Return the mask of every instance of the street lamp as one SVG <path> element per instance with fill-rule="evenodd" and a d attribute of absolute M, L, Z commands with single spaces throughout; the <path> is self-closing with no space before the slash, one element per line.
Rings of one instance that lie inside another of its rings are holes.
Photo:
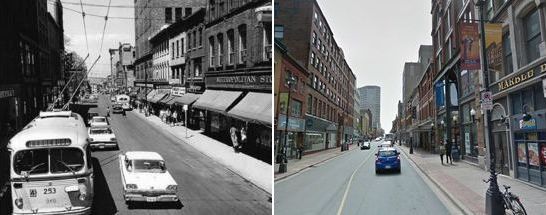
<path fill-rule="evenodd" d="M 471 119 L 472 117 L 472 122 L 476 121 L 475 120 L 476 111 L 472 108 L 470 111 Z"/>
<path fill-rule="evenodd" d="M 501 193 L 498 186 L 496 173 L 495 172 L 496 161 L 495 154 L 495 145 L 492 138 L 489 125 L 486 130 L 487 135 L 489 140 L 490 168 L 489 186 L 486 192 L 486 214 L 495 215 L 500 214 L 504 214 L 504 209 L 502 197 Z M 489 78 L 487 70 L 488 70 L 488 61 L 486 52 L 485 41 L 484 13 L 486 1 L 484 0 L 478 0 L 475 5 L 479 6 L 479 11 L 480 39 L 481 53 L 483 57 L 482 64 L 482 69 L 484 80 L 484 87 L 486 92 L 490 91 L 489 90 Z M 487 109 L 487 115 L 486 122 L 491 122 L 491 110 Z"/>
<path fill-rule="evenodd" d="M 286 108 L 286 114 L 284 134 L 284 141 L 282 145 L 281 152 L 281 156 L 279 167 L 279 173 L 285 173 L 287 170 L 286 156 L 286 150 L 288 134 L 287 131 L 288 127 L 289 115 L 290 103 L 292 87 L 296 82 L 295 78 L 292 74 L 288 74 L 290 75 L 285 79 L 285 83 L 288 88 L 288 96 Z"/>

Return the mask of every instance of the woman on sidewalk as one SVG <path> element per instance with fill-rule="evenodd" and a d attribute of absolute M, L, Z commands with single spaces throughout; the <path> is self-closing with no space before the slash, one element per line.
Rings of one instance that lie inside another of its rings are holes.
<path fill-rule="evenodd" d="M 440 150 L 439 154 L 440 153 L 441 162 L 442 166 L 444 164 L 443 161 L 443 157 L 446 152 L 444 143 L 442 140 L 440 143 Z"/>

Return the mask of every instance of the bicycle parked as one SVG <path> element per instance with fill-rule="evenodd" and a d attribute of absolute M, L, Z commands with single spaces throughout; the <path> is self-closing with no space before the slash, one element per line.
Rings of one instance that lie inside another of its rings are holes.
<path fill-rule="evenodd" d="M 503 186 L 505 190 L 502 194 L 503 198 L 503 203 L 505 210 L 507 210 L 511 211 L 511 214 L 518 215 L 527 215 L 526 211 L 518 196 L 510 192 L 509 193 L 510 186 L 504 185 Z M 487 179 L 489 180 L 482 180 L 486 183 L 489 183 L 491 179 Z"/>

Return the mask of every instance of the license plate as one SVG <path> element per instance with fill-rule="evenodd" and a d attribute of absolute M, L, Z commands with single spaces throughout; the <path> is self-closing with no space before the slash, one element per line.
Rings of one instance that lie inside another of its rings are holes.
<path fill-rule="evenodd" d="M 105 147 L 104 144 L 105 143 L 101 143 L 99 146 L 100 149 L 103 149 Z"/>
<path fill-rule="evenodd" d="M 387 169 L 390 169 L 392 167 L 388 165 L 384 167 Z"/>
<path fill-rule="evenodd" d="M 146 201 L 149 202 L 156 202 L 157 200 L 157 198 L 155 197 L 146 197 Z"/>

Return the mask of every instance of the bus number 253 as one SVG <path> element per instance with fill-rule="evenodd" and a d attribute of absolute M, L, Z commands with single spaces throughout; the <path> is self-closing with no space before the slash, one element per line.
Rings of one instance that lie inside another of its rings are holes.
<path fill-rule="evenodd" d="M 56 189 L 54 188 L 44 188 L 44 194 L 55 194 L 56 193 Z"/>

